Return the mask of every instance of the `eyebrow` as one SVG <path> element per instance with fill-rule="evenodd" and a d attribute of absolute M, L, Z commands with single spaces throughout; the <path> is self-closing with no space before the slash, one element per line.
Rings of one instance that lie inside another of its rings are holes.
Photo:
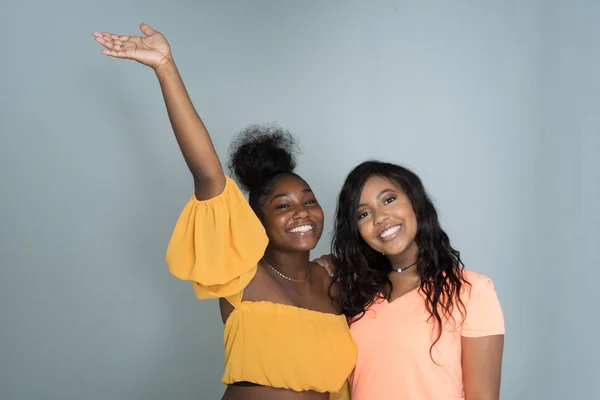
<path fill-rule="evenodd" d="M 379 200 L 385 193 L 392 192 L 396 192 L 396 190 L 389 188 L 387 188 L 383 190 L 376 196 L 376 200 Z M 357 208 L 359 208 L 368 205 L 365 203 L 360 203 Z"/>
<path fill-rule="evenodd" d="M 285 197 L 291 197 L 291 193 L 287 192 L 288 193 L 282 193 L 275 196 L 270 200 L 269 204 L 271 203 L 278 198 Z M 309 188 L 307 188 L 302 190 L 302 193 L 310 193 L 314 192 Z"/>

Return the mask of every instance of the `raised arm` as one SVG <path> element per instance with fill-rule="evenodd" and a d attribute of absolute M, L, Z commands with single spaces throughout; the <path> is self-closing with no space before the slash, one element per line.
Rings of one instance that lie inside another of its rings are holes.
<path fill-rule="evenodd" d="M 102 54 L 117 58 L 131 59 L 154 69 L 160 84 L 171 124 L 184 158 L 194 178 L 196 197 L 200 200 L 205 200 L 216 196 L 221 193 L 225 185 L 225 178 L 221 164 L 210 137 L 203 123 L 193 105 L 172 56 L 169 44 L 163 35 L 146 24 L 141 24 L 140 28 L 145 37 L 119 35 L 103 32 L 93 32 L 97 42 L 104 46 Z"/>

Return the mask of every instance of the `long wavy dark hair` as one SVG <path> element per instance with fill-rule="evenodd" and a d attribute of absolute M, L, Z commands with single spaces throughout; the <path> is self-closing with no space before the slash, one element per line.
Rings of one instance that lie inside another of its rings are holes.
<path fill-rule="evenodd" d="M 389 179 L 405 192 L 412 205 L 418 225 L 415 241 L 419 250 L 416 268 L 420 278 L 420 291 L 424 295 L 430 323 L 433 319 L 436 336 L 429 353 L 442 335 L 444 321 L 452 318 L 453 307 L 458 306 L 463 319 L 466 315 L 465 307 L 459 296 L 464 285 L 469 285 L 463 276 L 463 264 L 460 258 L 460 253 L 451 246 L 449 238 L 440 225 L 437 212 L 419 177 L 408 169 L 398 165 L 377 161 L 366 161 L 354 168 L 347 177 L 338 198 L 334 228 L 332 248 L 339 287 L 334 296 L 350 323 L 357 321 L 365 314 L 366 309 L 378 299 L 390 300 L 392 284 L 389 278 L 392 267 L 387 257 L 372 249 L 363 239 L 359 233 L 357 211 L 361 194 L 366 181 L 374 175 Z"/>

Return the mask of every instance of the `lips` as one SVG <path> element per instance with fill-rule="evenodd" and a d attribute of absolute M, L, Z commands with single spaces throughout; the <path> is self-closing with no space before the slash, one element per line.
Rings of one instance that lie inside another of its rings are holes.
<path fill-rule="evenodd" d="M 385 240 L 390 238 L 394 236 L 403 226 L 403 223 L 399 223 L 401 224 L 389 225 L 385 227 L 380 230 L 377 236 L 377 238 L 381 240 Z"/>
<path fill-rule="evenodd" d="M 298 225 L 294 227 L 287 230 L 288 232 L 293 233 L 305 233 L 310 232 L 314 230 L 315 226 L 314 224 L 301 224 L 303 225 Z"/>

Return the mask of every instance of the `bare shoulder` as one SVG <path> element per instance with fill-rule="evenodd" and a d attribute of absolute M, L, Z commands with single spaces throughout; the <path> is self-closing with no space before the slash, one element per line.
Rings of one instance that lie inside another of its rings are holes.
<path fill-rule="evenodd" d="M 323 290 L 327 291 L 332 281 L 332 278 L 324 267 L 315 262 L 310 263 L 311 271 L 311 276 L 315 276 L 313 282 L 319 286 Z"/>
<path fill-rule="evenodd" d="M 244 293 L 244 300 L 251 301 L 259 301 L 264 300 L 273 301 L 277 299 L 273 291 L 278 288 L 273 283 L 273 278 L 259 261 L 257 266 L 257 270 L 255 275 L 246 287 Z"/>
<path fill-rule="evenodd" d="M 311 265 L 311 276 L 315 277 L 314 282 L 316 292 L 317 291 L 321 294 L 321 298 L 329 305 L 333 305 L 334 308 L 339 311 L 339 308 L 335 299 L 339 292 L 339 286 L 329 274 L 326 269 L 316 263 L 312 262 Z"/>

